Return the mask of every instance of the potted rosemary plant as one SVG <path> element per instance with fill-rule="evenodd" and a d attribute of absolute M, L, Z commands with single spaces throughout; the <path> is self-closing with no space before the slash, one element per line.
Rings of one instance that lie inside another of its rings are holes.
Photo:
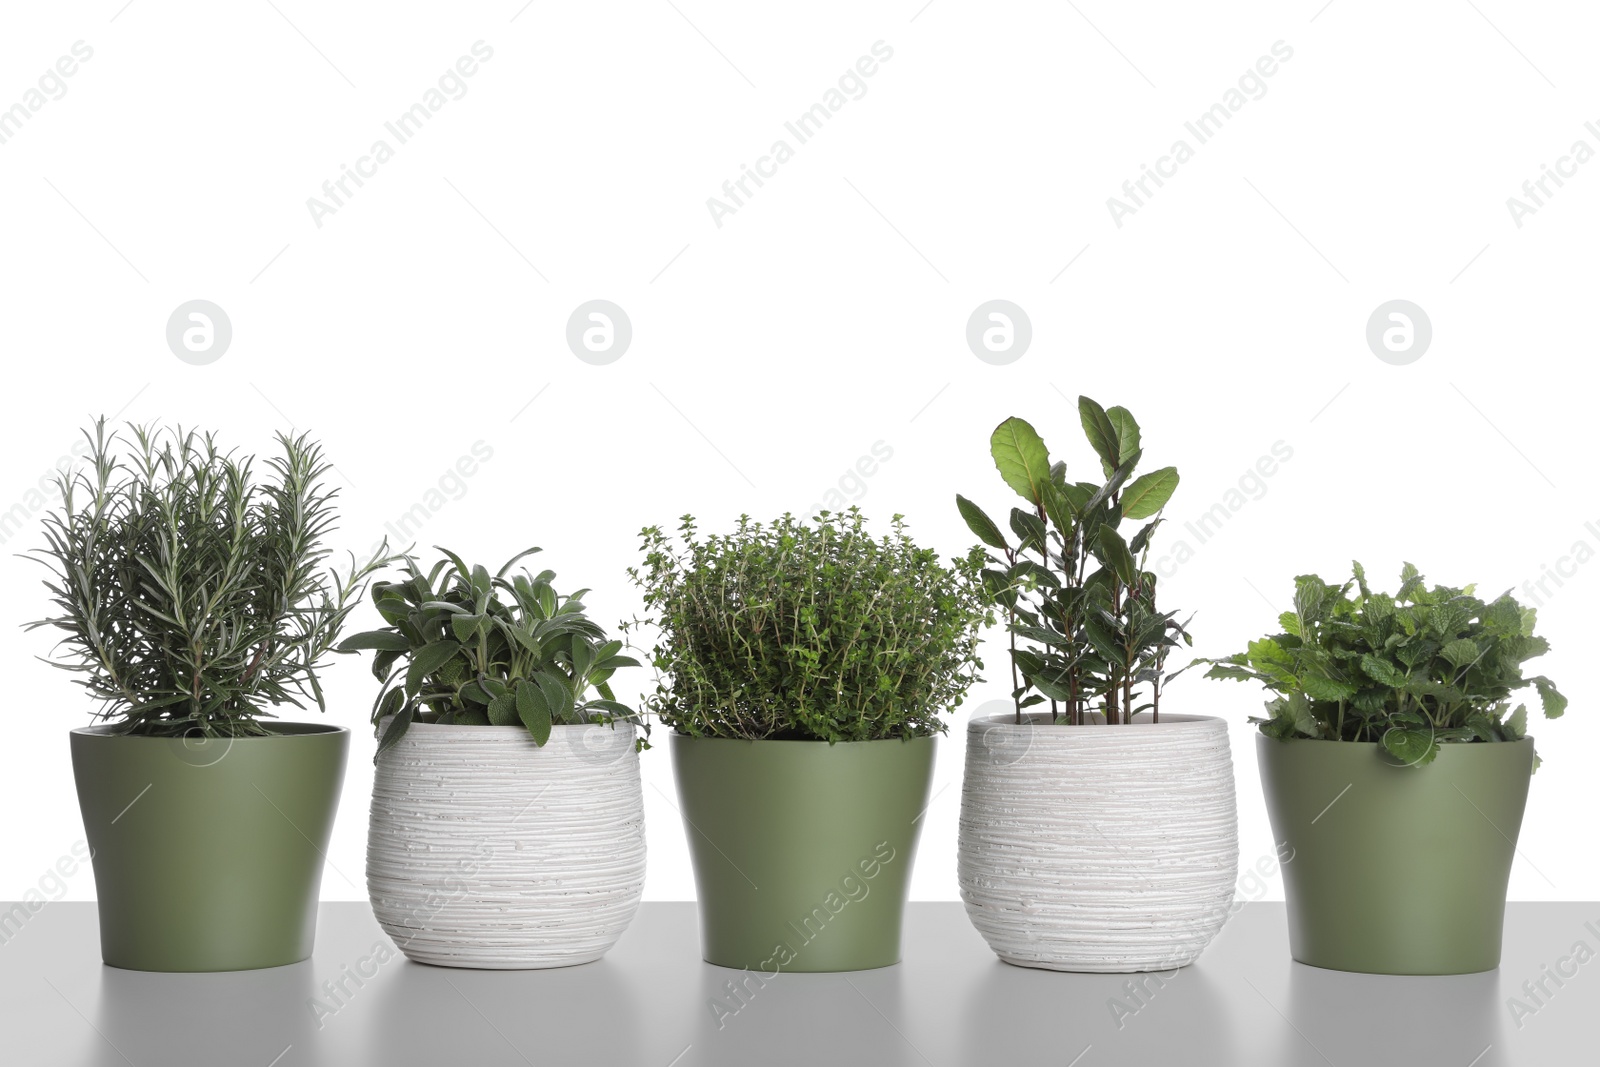
<path fill-rule="evenodd" d="M 96 881 L 103 959 L 112 966 L 157 971 L 213 971 L 269 967 L 305 960 L 312 952 L 321 872 L 343 778 L 349 733 L 341 727 L 276 721 L 273 707 L 324 703 L 317 673 L 373 569 L 387 562 L 383 555 L 342 575 L 323 568 L 335 494 L 322 483 L 329 466 L 311 438 L 280 436 L 265 480 L 258 480 L 253 458 L 222 450 L 212 434 L 138 426 L 108 434 L 102 418 L 88 434 L 90 469 L 58 476 L 64 503 L 44 520 L 47 548 L 31 553 L 53 571 L 47 585 L 58 614 L 29 625 L 63 630 L 60 661 L 98 705 L 100 724 L 71 731 L 72 761 Z"/>
<path fill-rule="evenodd" d="M 991 454 L 1004 481 L 1025 501 L 1009 515 L 1010 538 L 975 504 L 958 494 L 956 503 L 973 532 L 995 553 L 982 577 L 1007 614 L 1014 711 L 970 721 L 959 833 L 958 875 L 967 913 L 993 950 L 1007 963 L 1060 970 L 1112 972 L 1167 970 L 1195 960 L 1226 920 L 1234 889 L 1238 854 L 1236 809 L 1227 726 L 1221 719 L 1173 714 L 1162 703 L 1169 651 L 1190 640 L 1183 621 L 1156 606 L 1156 576 L 1147 569 L 1152 537 L 1180 478 L 1171 466 L 1133 477 L 1143 454 L 1140 427 L 1128 411 L 1079 397 L 1080 421 L 1104 478 L 1069 480 L 1065 462 L 1052 462 L 1041 436 L 1024 419 L 1007 418 L 990 437 Z M 1130 538 L 1119 530 L 1124 520 L 1145 521 Z"/>
<path fill-rule="evenodd" d="M 742 518 L 730 534 L 701 537 L 692 518 L 684 517 L 676 546 L 656 527 L 643 531 L 644 569 L 630 570 L 654 616 L 637 622 L 660 630 L 653 656 L 660 682 L 647 704 L 669 728 L 677 788 L 697 882 L 704 959 L 714 964 L 762 972 L 835 971 L 881 967 L 899 962 L 902 914 L 944 712 L 960 703 L 979 669 L 976 639 L 989 611 L 980 577 L 981 549 L 942 565 L 933 551 L 915 546 L 897 515 L 890 534 L 874 540 L 857 508 L 843 516 L 824 512 L 811 524 L 786 515 L 769 524 Z"/>
<path fill-rule="evenodd" d="M 1491 970 L 1499 964 L 1506 892 L 1530 781 L 1537 762 L 1524 704 L 1511 708 L 1515 693 L 1533 687 L 1547 719 L 1561 716 L 1568 702 L 1547 677 L 1523 675 L 1522 664 L 1549 651 L 1546 640 L 1534 634 L 1535 612 L 1505 593 L 1489 602 L 1475 596 L 1473 587 L 1428 586 L 1415 566 L 1405 563 L 1396 594 L 1372 591 L 1358 562 L 1351 579 L 1336 587 L 1311 574 L 1296 577 L 1293 609 L 1279 616 L 1280 632 L 1250 643 L 1247 651 L 1212 663 L 1208 677 L 1260 682 L 1271 695 L 1256 743 L 1262 781 L 1275 838 L 1295 851 L 1285 877 L 1291 951 L 1299 962 L 1339 970 L 1402 974 L 1451 974 Z"/>
<path fill-rule="evenodd" d="M 426 573 L 407 556 L 404 581 L 373 583 L 371 595 L 386 627 L 346 638 L 341 651 L 374 650 L 373 673 L 383 683 L 372 712 L 379 738 L 366 870 L 371 902 L 380 924 L 409 959 L 438 965 L 499 969 L 559 967 L 597 960 L 617 942 L 639 906 L 644 882 L 645 844 L 637 714 L 614 699 L 608 681 L 618 668 L 639 665 L 584 614 L 583 590 L 565 597 L 555 592 L 553 571 L 510 573 L 534 547 L 492 573 L 449 552 Z"/>

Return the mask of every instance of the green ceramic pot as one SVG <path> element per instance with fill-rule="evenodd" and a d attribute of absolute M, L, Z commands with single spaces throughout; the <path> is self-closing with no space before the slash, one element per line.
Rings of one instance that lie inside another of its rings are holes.
<path fill-rule="evenodd" d="M 94 868 L 103 959 L 111 966 L 152 971 L 227 971 L 279 966 L 306 960 L 312 953 L 321 873 L 343 779 L 350 731 L 316 724 L 273 723 L 273 736 L 227 739 L 116 736 L 99 726 L 71 731 L 71 751 L 80 804 Z"/>
<path fill-rule="evenodd" d="M 845 971 L 889 966 L 899 962 L 902 919 L 923 812 L 927 804 L 935 754 L 935 738 L 837 743 L 701 738 L 672 734 L 670 746 L 696 881 L 704 959 L 713 964 L 764 973 Z"/>
<path fill-rule="evenodd" d="M 1417 767 L 1400 764 L 1378 744 L 1304 740 L 1280 741 L 1257 735 L 1259 767 L 1273 832 L 1282 855 L 1291 951 L 1295 960 L 1318 967 L 1369 973 L 1433 975 L 1481 972 L 1499 966 L 1507 885 L 1528 790 L 1534 755 L 1533 741 L 1445 744 L 1434 763 Z"/>

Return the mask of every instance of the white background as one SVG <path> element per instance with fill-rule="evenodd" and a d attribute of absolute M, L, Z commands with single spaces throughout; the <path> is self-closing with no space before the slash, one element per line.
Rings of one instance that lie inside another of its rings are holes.
<path fill-rule="evenodd" d="M 655 0 L 606 4 L 343 4 L 104 2 L 7 7 L 0 19 L 0 109 L 13 105 L 80 39 L 94 56 L 0 148 L 0 288 L 7 388 L 0 504 L 14 516 L 3 543 L 0 662 L 10 714 L 0 757 L 0 897 L 21 897 L 81 835 L 66 738 L 89 710 L 66 675 L 38 662 L 50 638 L 17 627 L 47 610 L 37 567 L 9 554 L 40 544 L 35 486 L 94 414 L 210 425 L 252 451 L 288 427 L 320 434 L 344 487 L 340 546 L 364 550 L 479 440 L 494 454 L 417 536 L 492 564 L 531 543 L 608 624 L 639 609 L 624 569 L 638 561 L 638 529 L 693 511 L 708 529 L 815 505 L 880 440 L 894 454 L 854 491 L 875 520 L 905 512 L 917 537 L 951 555 L 972 542 L 952 504 L 958 490 L 1001 512 L 1011 504 L 986 455 L 988 431 L 1008 414 L 1028 417 L 1073 469 L 1093 470 L 1072 402 L 1080 392 L 1130 407 L 1143 423 L 1147 466 L 1175 463 L 1183 473 L 1164 547 L 1196 549 L 1164 586 L 1165 606 L 1194 609 L 1199 653 L 1224 655 L 1271 628 L 1298 572 L 1341 578 L 1353 556 L 1391 587 L 1403 558 L 1437 580 L 1519 590 L 1583 541 L 1600 549 L 1592 463 L 1593 256 L 1600 162 L 1585 166 L 1518 228 L 1505 203 L 1600 120 L 1594 13 L 1578 4 L 1319 2 L 1185 5 L 904 3 L 771 5 Z M 1535 778 L 1510 893 L 1517 900 L 1600 897 L 1600 864 L 1591 843 L 1598 727 L 1589 652 L 1600 565 L 1584 564 L 1545 597 L 1539 621 L 1555 650 L 1539 664 L 1573 699 L 1565 720 L 1534 725 L 1545 765 Z M 361 900 L 373 682 L 363 661 L 344 657 L 328 669 L 329 719 L 357 731 L 324 896 Z M 955 834 L 966 714 L 1004 692 L 1005 655 L 990 641 L 988 675 L 943 742 L 913 890 L 918 899 L 956 899 Z M 1272 851 L 1253 758 L 1255 691 L 1191 674 L 1171 689 L 1167 708 L 1223 716 L 1233 725 L 1244 863 Z M 306 202 L 356 159 L 480 39 L 494 55 L 340 210 L 315 224 Z M 651 899 L 693 896 L 665 744 L 645 756 Z M 609 367 L 581 363 L 563 339 L 568 315 L 591 298 L 615 300 L 632 317 L 633 345 Z M 981 363 L 964 341 L 967 316 L 994 297 L 1027 309 L 1034 341 L 1010 366 Z M 168 315 L 199 297 L 231 316 L 233 345 L 211 366 L 180 363 L 164 341 Z M 1364 341 L 1372 310 L 1402 297 L 1431 316 L 1433 345 L 1411 366 L 1381 363 Z M 808 144 L 784 130 L 880 40 L 894 53 Z M 1280 40 L 1294 53 L 1208 144 L 1184 131 Z M 1294 454 L 1203 546 L 1183 532 L 1281 440 Z M 1106 202 L 1182 136 L 1196 156 L 1118 228 Z M 718 228 L 705 202 L 782 137 L 796 155 Z M 92 897 L 88 872 L 66 893 Z"/>

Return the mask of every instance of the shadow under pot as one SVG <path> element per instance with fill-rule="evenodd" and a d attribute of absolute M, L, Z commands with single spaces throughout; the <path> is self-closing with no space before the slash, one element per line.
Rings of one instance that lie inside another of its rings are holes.
<path fill-rule="evenodd" d="M 902 922 L 922 816 L 927 804 L 936 749 L 934 737 L 827 744 L 819 741 L 702 738 L 673 733 L 670 740 L 675 776 L 695 875 L 704 960 L 712 964 L 774 975 L 780 972 L 832 972 L 886 967 L 900 962 Z"/>
<path fill-rule="evenodd" d="M 969 726 L 958 844 L 958 881 L 968 916 L 991 948 L 1005 963 L 1053 970 L 1116 973 L 1170 970 L 1193 962 L 1220 930 L 1230 913 L 1238 867 L 1237 811 L 1227 726 L 1220 718 L 1174 715 L 1122 725 L 1053 723 L 1048 713 L 975 717 Z"/>
<path fill-rule="evenodd" d="M 149 971 L 191 972 L 257 969 L 301 962 L 312 955 L 322 868 L 339 799 L 349 742 L 349 730 L 316 724 L 266 723 L 269 737 L 158 737 L 115 734 L 106 726 L 72 730 L 71 757 L 94 872 L 103 960 L 110 966 Z"/>
<path fill-rule="evenodd" d="M 1258 734 L 1257 754 L 1272 831 L 1287 859 L 1283 865 L 1291 952 L 1295 960 L 1313 966 L 1366 973 L 1436 975 L 1481 972 L 1499 965 L 1507 886 L 1532 772 L 1534 748 L 1530 737 L 1512 742 L 1443 744 L 1436 759 L 1425 767 L 1403 764 L 1376 743 L 1300 739 L 1281 741 Z"/>
<path fill-rule="evenodd" d="M 545 746 L 537 746 L 524 728 L 413 723 L 402 739 L 378 757 L 369 827 L 367 877 L 370 901 L 380 925 L 409 959 L 427 964 L 481 969 L 539 969 L 583 964 L 599 959 L 617 942 L 637 911 L 644 884 L 646 845 L 636 728 L 631 724 L 555 725 Z"/>

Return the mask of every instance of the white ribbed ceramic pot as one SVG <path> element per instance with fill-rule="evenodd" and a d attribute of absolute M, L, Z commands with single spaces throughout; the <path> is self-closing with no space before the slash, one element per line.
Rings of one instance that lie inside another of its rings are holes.
<path fill-rule="evenodd" d="M 618 940 L 639 906 L 646 867 L 641 779 L 631 724 L 555 726 L 545 747 L 537 747 L 522 727 L 414 725 L 404 737 L 378 758 L 370 820 L 367 865 L 369 897 L 379 923 L 408 958 L 428 964 L 489 969 L 549 968 L 586 963 L 600 958 Z"/>
<path fill-rule="evenodd" d="M 1165 971 L 1196 960 L 1227 919 L 1238 873 L 1237 814 L 1227 724 L 1218 718 L 1164 714 L 1159 724 L 1065 726 L 1052 724 L 1048 714 L 1028 716 L 1019 724 L 1011 714 L 975 718 L 969 725 L 959 836 L 958 877 L 969 918 L 1001 960 L 1023 966 L 1086 972 Z"/>

